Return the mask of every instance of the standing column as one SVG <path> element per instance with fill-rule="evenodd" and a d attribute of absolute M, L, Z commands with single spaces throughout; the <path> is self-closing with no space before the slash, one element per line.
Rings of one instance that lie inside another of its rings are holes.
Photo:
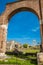
<path fill-rule="evenodd" d="M 7 30 L 7 25 L 2 24 L 1 26 L 0 24 L 0 53 L 5 53 L 6 51 L 6 42 L 7 38 L 6 40 Z"/>
<path fill-rule="evenodd" d="M 40 23 L 40 27 L 41 35 L 41 49 L 40 47 L 41 51 L 42 52 L 37 53 L 37 59 L 38 65 L 43 65 L 43 21 L 41 19 Z"/>
<path fill-rule="evenodd" d="M 40 25 L 41 33 L 41 50 L 43 53 L 43 22 L 42 20 Z"/>

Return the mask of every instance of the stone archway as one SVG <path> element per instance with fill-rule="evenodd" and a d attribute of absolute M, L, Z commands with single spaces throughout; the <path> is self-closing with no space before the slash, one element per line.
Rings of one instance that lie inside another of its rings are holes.
<path fill-rule="evenodd" d="M 27 10 L 32 12 L 36 14 L 38 17 L 40 21 L 40 25 L 41 33 L 41 51 L 43 51 L 43 11 L 42 13 L 43 9 L 43 1 L 41 0 L 33 0 L 35 1 L 31 0 L 22 0 L 24 1 L 12 2 L 14 3 L 9 3 L 6 5 L 6 9 L 2 15 L 0 17 L 0 32 L 3 34 L 0 34 L 0 38 L 1 36 L 0 41 L 0 45 L 2 41 L 3 43 L 2 48 L 2 50 L 0 46 L 0 50 L 1 50 L 0 54 L 1 52 L 4 53 L 5 53 L 6 49 L 6 39 L 7 29 L 8 21 L 11 17 L 12 16 L 18 12 L 20 11 Z M 4 50 L 3 51 L 3 49 L 4 49 Z"/>

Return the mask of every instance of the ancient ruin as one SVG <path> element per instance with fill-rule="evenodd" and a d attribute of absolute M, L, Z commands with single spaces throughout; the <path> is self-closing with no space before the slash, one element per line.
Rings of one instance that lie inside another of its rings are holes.
<path fill-rule="evenodd" d="M 23 11 L 30 11 L 37 15 L 39 19 L 40 23 L 40 27 L 41 39 L 41 51 L 43 54 L 43 0 L 18 0 L 20 1 L 16 2 L 6 4 L 6 8 L 4 12 L 3 12 L 1 16 L 0 14 L 0 53 L 5 53 L 6 49 L 6 43 L 7 37 L 6 39 L 7 31 L 7 27 L 9 19 L 18 12 Z"/>

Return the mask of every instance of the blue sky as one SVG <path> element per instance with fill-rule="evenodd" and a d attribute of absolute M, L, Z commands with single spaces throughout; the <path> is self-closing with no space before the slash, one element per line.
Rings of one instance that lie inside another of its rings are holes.
<path fill-rule="evenodd" d="M 8 25 L 8 29 L 7 40 L 14 40 L 21 43 L 28 43 L 32 45 L 33 41 L 37 42 L 36 45 L 39 41 L 39 44 L 41 42 L 40 33 L 40 26 L 38 18 L 34 13 L 27 11 L 24 11 L 20 12 L 16 14 L 13 16 L 12 17 L 9 21 Z M 14 0 L 1 0 L 0 3 L 0 13 L 1 15 L 4 11 L 6 6 L 6 3 L 10 2 L 14 2 Z"/>
<path fill-rule="evenodd" d="M 7 36 L 8 40 L 13 40 L 13 38 L 16 42 L 17 41 L 21 43 L 30 43 L 30 45 L 33 41 L 34 40 L 36 42 L 40 42 L 40 26 L 39 21 L 37 16 L 31 12 L 25 11 L 21 11 L 23 12 L 20 12 L 14 15 L 10 20 L 8 26 L 8 35 Z"/>
<path fill-rule="evenodd" d="M 12 2 L 19 1 L 17 0 L 0 0 L 0 13 L 1 15 L 4 11 L 6 7 L 6 4 Z"/>

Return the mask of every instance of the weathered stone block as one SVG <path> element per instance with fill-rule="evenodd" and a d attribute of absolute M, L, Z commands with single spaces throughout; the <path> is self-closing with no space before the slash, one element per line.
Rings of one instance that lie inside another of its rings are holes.
<path fill-rule="evenodd" d="M 37 59 L 38 65 L 43 65 L 43 52 L 41 52 L 37 54 Z"/>

